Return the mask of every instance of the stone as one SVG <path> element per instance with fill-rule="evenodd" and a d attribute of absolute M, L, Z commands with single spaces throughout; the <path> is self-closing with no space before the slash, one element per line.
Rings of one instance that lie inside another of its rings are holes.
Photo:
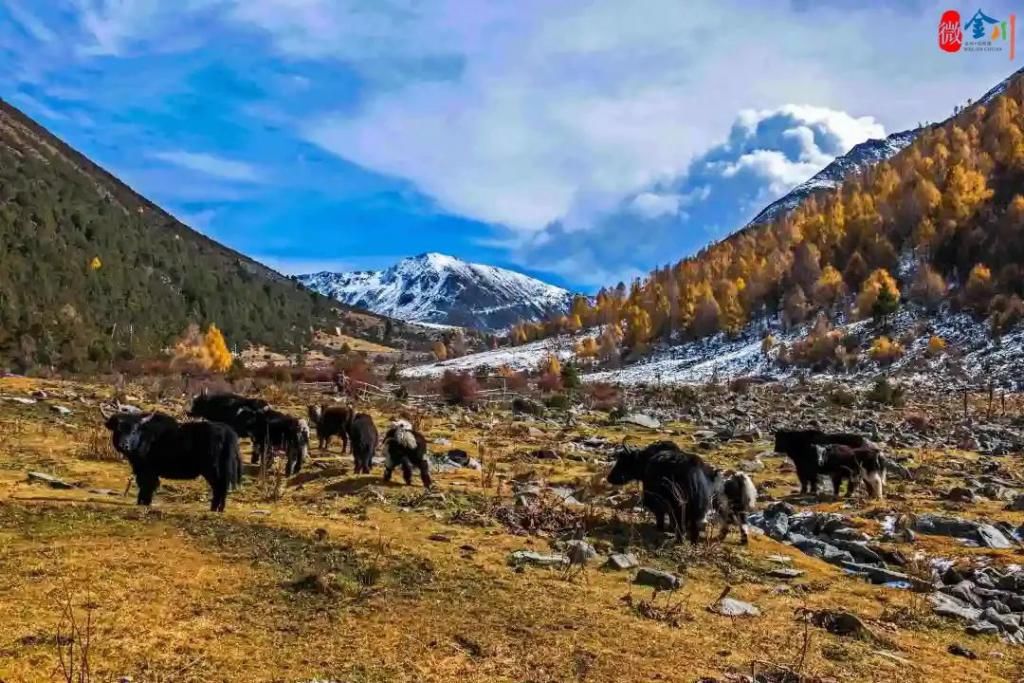
<path fill-rule="evenodd" d="M 604 567 L 615 570 L 629 570 L 638 567 L 639 563 L 636 557 L 631 553 L 617 553 L 609 556 L 609 557 Z"/>
<path fill-rule="evenodd" d="M 642 413 L 629 413 L 619 418 L 617 423 L 624 424 L 631 424 L 649 429 L 656 430 L 661 428 L 661 422 L 655 418 Z"/>
<path fill-rule="evenodd" d="M 761 612 L 755 605 L 729 597 L 725 597 L 709 609 L 713 612 L 723 616 L 734 617 L 759 616 Z"/>
<path fill-rule="evenodd" d="M 972 581 L 965 580 L 956 584 L 948 586 L 942 586 L 939 590 L 943 593 L 954 597 L 969 605 L 980 608 L 982 600 L 975 592 L 975 587 Z"/>
<path fill-rule="evenodd" d="M 764 464 L 758 460 L 748 460 L 740 462 L 740 469 L 746 472 L 752 473 L 761 472 L 764 468 Z"/>
<path fill-rule="evenodd" d="M 917 515 L 914 525 L 914 529 L 922 534 L 948 536 L 973 540 L 977 540 L 978 523 L 958 518 L 927 514 Z"/>
<path fill-rule="evenodd" d="M 871 564 L 882 564 L 883 560 L 878 554 L 869 548 L 865 543 L 833 538 L 832 544 L 841 550 L 849 552 L 856 561 Z"/>
<path fill-rule="evenodd" d="M 32 482 L 45 484 L 55 489 L 73 489 L 74 485 L 66 482 L 57 477 L 46 473 L 29 471 L 27 474 L 28 481 Z"/>
<path fill-rule="evenodd" d="M 568 557 L 571 564 L 578 565 L 586 564 L 588 561 L 597 557 L 597 551 L 591 544 L 583 540 L 574 539 L 564 543 L 563 551 Z"/>
<path fill-rule="evenodd" d="M 971 635 L 997 635 L 1000 631 L 999 627 L 987 621 L 978 621 L 972 623 L 965 627 L 965 632 Z"/>
<path fill-rule="evenodd" d="M 953 643 L 948 646 L 947 650 L 951 655 L 963 657 L 972 660 L 976 660 L 978 657 L 973 651 L 957 643 Z"/>
<path fill-rule="evenodd" d="M 72 414 L 72 411 L 68 408 L 63 406 L 57 405 L 52 405 L 51 410 L 59 415 L 64 416 L 68 416 Z"/>
<path fill-rule="evenodd" d="M 536 566 L 561 566 L 569 563 L 569 558 L 564 555 L 558 554 L 544 554 L 533 551 L 525 550 L 513 551 L 509 558 L 509 563 L 515 566 L 522 566 L 528 564 Z"/>
<path fill-rule="evenodd" d="M 972 607 L 958 599 L 940 592 L 936 592 L 929 595 L 928 600 L 932 604 L 934 613 L 941 616 L 960 619 L 972 623 L 977 622 L 981 616 L 982 610 Z"/>
<path fill-rule="evenodd" d="M 1024 511 L 1024 494 L 1020 494 L 1013 498 L 1012 501 L 1007 504 L 1004 509 L 1010 511 Z"/>
<path fill-rule="evenodd" d="M 634 584 L 648 586 L 660 590 L 674 590 L 680 588 L 683 582 L 682 577 L 666 571 L 645 567 L 641 567 L 634 579 Z"/>
<path fill-rule="evenodd" d="M 981 614 L 981 620 L 996 624 L 1003 631 L 1009 633 L 1015 633 L 1020 629 L 1021 623 L 1021 616 L 1014 614 L 1003 614 L 990 607 L 984 609 Z"/>
<path fill-rule="evenodd" d="M 792 568 L 781 567 L 773 569 L 767 572 L 767 576 L 774 578 L 784 579 L 789 580 L 797 578 L 805 574 L 805 571 Z"/>
<path fill-rule="evenodd" d="M 1015 547 L 1015 544 L 1010 541 L 1000 530 L 991 524 L 984 523 L 977 526 L 977 535 L 981 544 L 985 547 L 996 549 L 1007 549 Z"/>
<path fill-rule="evenodd" d="M 932 588 L 931 584 L 915 577 L 880 566 L 850 562 L 843 562 L 842 567 L 848 571 L 864 575 L 874 584 L 888 584 L 920 590 L 927 590 Z"/>
<path fill-rule="evenodd" d="M 950 489 L 945 496 L 947 500 L 957 502 L 974 503 L 976 499 L 975 493 L 966 487 L 958 486 Z"/>

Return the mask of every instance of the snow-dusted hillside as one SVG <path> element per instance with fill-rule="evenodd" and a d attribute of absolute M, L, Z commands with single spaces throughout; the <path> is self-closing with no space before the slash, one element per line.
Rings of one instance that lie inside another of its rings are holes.
<path fill-rule="evenodd" d="M 892 134 L 883 139 L 871 139 L 856 145 L 847 153 L 836 158 L 822 170 L 761 211 L 749 224 L 752 225 L 769 222 L 778 215 L 794 208 L 816 191 L 837 187 L 845 178 L 890 158 L 909 145 L 923 129 L 915 129 Z"/>
<path fill-rule="evenodd" d="M 299 276 L 299 280 L 309 288 L 347 304 L 363 308 L 401 320 L 484 329 L 502 329 L 520 320 L 540 320 L 550 315 L 567 312 L 573 293 L 517 272 L 491 266 L 470 263 L 440 253 L 427 253 L 403 260 L 385 270 L 342 273 L 323 272 Z"/>
<path fill-rule="evenodd" d="M 933 316 L 908 306 L 893 318 L 889 334 L 897 340 L 909 332 L 913 338 L 903 358 L 886 369 L 866 360 L 849 373 L 820 373 L 819 379 L 838 379 L 851 384 L 867 383 L 881 372 L 902 377 L 904 381 L 951 390 L 964 381 L 985 382 L 990 378 L 1001 386 L 1018 386 L 1024 379 L 1018 369 L 1024 362 L 1024 330 L 1018 330 L 997 342 L 992 339 L 985 324 L 966 315 L 947 312 Z M 751 328 L 737 338 L 730 339 L 721 334 L 681 345 L 657 348 L 641 361 L 618 368 L 584 372 L 580 377 L 586 382 L 605 382 L 624 385 L 695 384 L 754 376 L 786 379 L 801 371 L 792 368 L 783 370 L 772 356 L 762 353 L 762 329 Z M 475 372 L 483 367 L 494 371 L 503 366 L 516 370 L 535 371 L 546 356 L 556 355 L 564 362 L 572 358 L 575 339 L 568 335 L 514 347 L 505 347 L 448 360 L 407 368 L 400 373 L 407 378 L 440 377 L 446 370 Z M 844 334 L 859 337 L 865 349 L 879 333 L 869 320 L 839 325 Z M 790 345 L 807 334 L 811 323 L 790 330 L 772 329 L 772 334 L 780 344 Z M 948 341 L 950 353 L 936 358 L 928 357 L 926 350 L 928 338 L 932 333 Z M 581 334 L 594 334 L 593 330 Z"/>

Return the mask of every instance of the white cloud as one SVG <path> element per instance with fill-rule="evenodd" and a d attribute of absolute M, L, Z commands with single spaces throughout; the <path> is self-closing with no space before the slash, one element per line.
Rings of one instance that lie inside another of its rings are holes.
<path fill-rule="evenodd" d="M 152 157 L 189 170 L 225 180 L 245 182 L 262 182 L 264 178 L 258 169 L 250 164 L 205 153 L 198 153 L 178 150 L 151 153 Z"/>
<path fill-rule="evenodd" d="M 6 0 L 5 6 L 7 11 L 15 21 L 23 27 L 26 32 L 40 42 L 48 44 L 54 42 L 57 38 L 56 33 L 48 27 L 33 14 L 24 7 L 16 0 Z"/>

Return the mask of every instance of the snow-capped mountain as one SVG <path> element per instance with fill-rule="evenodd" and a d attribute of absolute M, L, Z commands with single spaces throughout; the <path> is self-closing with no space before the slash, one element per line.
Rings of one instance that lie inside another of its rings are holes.
<path fill-rule="evenodd" d="M 845 154 L 837 157 L 827 166 L 809 179 L 763 209 L 749 224 L 753 225 L 769 222 L 779 214 L 794 208 L 810 195 L 817 191 L 836 187 L 848 176 L 861 171 L 890 158 L 909 145 L 924 129 L 920 128 L 891 134 L 884 139 L 870 139 L 856 145 Z"/>
<path fill-rule="evenodd" d="M 384 270 L 341 273 L 324 272 L 298 276 L 298 280 L 311 289 L 342 302 L 401 320 L 484 329 L 501 329 L 521 320 L 540 320 L 554 313 L 564 313 L 569 309 L 573 293 L 517 272 L 491 266 L 470 263 L 440 253 L 426 253 L 405 259 Z"/>

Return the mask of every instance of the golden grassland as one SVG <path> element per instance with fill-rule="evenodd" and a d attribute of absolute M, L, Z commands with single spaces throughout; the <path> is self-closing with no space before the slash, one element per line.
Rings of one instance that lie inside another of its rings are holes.
<path fill-rule="evenodd" d="M 300 476 L 275 496 L 269 483 L 250 480 L 230 498 L 225 515 L 208 513 L 208 492 L 202 482 L 165 482 L 148 511 L 122 495 L 129 470 L 109 453 L 94 401 L 109 396 L 110 387 L 2 378 L 0 396 L 24 395 L 41 388 L 75 412 L 62 418 L 45 404 L 23 405 L 0 401 L 0 682 L 61 680 L 58 641 L 67 649 L 65 609 L 70 604 L 79 626 L 91 617 L 90 680 L 175 681 L 683 681 L 788 668 L 811 680 L 868 681 L 1008 681 L 1024 675 L 1024 651 L 993 638 L 965 636 L 957 623 L 933 617 L 923 595 L 870 585 L 760 535 L 744 548 L 731 539 L 696 549 L 674 546 L 632 515 L 590 506 L 580 514 L 594 543 L 633 550 L 645 564 L 685 574 L 684 589 L 658 595 L 630 584 L 631 572 L 509 567 L 508 553 L 520 549 L 549 550 L 548 538 L 514 533 L 485 513 L 508 499 L 508 478 L 534 475 L 552 482 L 599 482 L 603 467 L 573 460 L 533 462 L 522 454 L 580 433 L 648 441 L 665 435 L 625 431 L 596 419 L 534 438 L 508 425 L 509 416 L 433 415 L 421 423 L 429 439 L 445 438 L 484 460 L 484 470 L 436 474 L 441 498 L 370 476 L 351 476 L 348 457 L 321 456 Z M 932 491 L 896 482 L 889 503 L 825 501 L 815 508 L 854 514 L 867 528 L 878 524 L 881 511 L 919 512 L 941 506 Z M 874 642 L 835 636 L 796 618 L 799 609 L 844 608 L 862 617 L 879 638 Z M 948 556 L 985 553 L 997 563 L 1020 562 L 1020 552 L 966 549 L 948 539 L 923 537 L 914 548 Z M 707 611 L 725 588 L 762 609 L 759 618 L 731 619 Z M 775 496 L 792 492 L 795 478 L 771 458 L 756 480 Z M 771 555 L 787 555 L 805 574 L 785 589 L 766 577 Z M 770 449 L 764 442 L 713 449 L 708 459 L 725 465 Z M 954 471 L 978 458 L 973 454 L 917 453 L 918 461 Z M 62 491 L 25 480 L 27 470 L 48 472 L 77 485 Z M 1024 516 L 981 504 L 969 510 L 1022 524 Z M 672 424 L 673 438 L 686 447 L 698 425 Z M 275 398 L 297 415 L 307 398 L 280 392 Z M 957 641 L 980 655 L 974 662 L 946 652 Z M 396 413 L 373 407 L 379 425 Z"/>

